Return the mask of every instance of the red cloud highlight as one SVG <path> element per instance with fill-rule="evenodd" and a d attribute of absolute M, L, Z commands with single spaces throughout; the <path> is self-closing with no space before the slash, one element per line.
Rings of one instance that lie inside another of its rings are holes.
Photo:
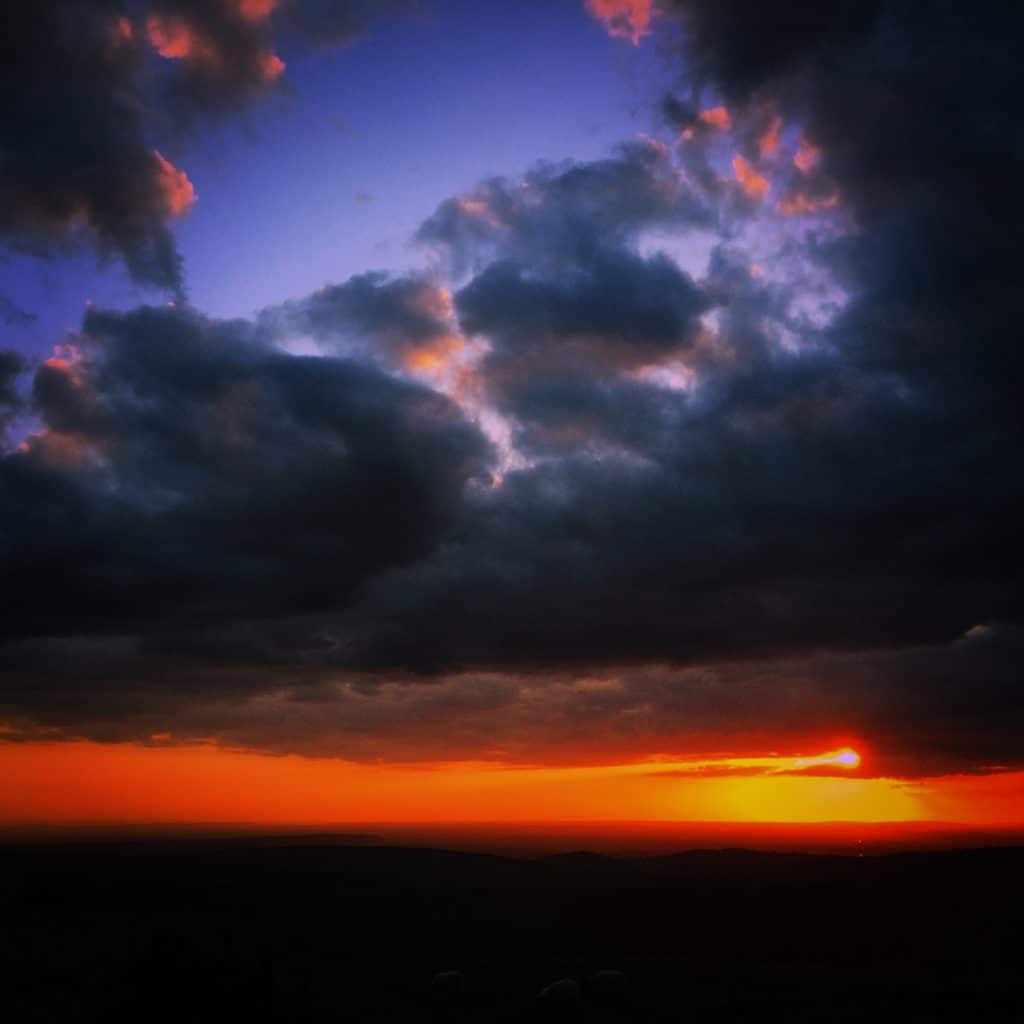
<path fill-rule="evenodd" d="M 197 198 L 194 187 L 186 173 L 177 169 L 158 152 L 154 150 L 154 155 L 157 162 L 157 185 L 163 200 L 164 207 L 168 216 L 180 216 L 186 214 L 195 203 Z"/>
<path fill-rule="evenodd" d="M 698 121 L 710 128 L 723 131 L 730 129 L 732 125 L 731 118 L 728 111 L 725 107 L 719 106 L 714 108 L 701 111 L 698 115 Z"/>
<path fill-rule="evenodd" d="M 172 60 L 191 59 L 215 62 L 220 59 L 216 49 L 210 42 L 199 35 L 182 19 L 153 14 L 148 17 L 146 24 L 147 33 L 151 44 L 160 56 Z"/>
<path fill-rule="evenodd" d="M 641 39 L 649 33 L 653 13 L 651 0 L 586 0 L 586 10 L 601 22 L 612 37 L 629 39 L 637 46 Z"/>
<path fill-rule="evenodd" d="M 260 68 L 263 79 L 268 82 L 274 81 L 284 72 L 286 65 L 275 53 L 265 53 L 260 56 Z"/>
<path fill-rule="evenodd" d="M 779 116 L 775 116 L 768 127 L 759 138 L 758 143 L 760 152 L 762 156 L 774 154 L 778 148 L 782 125 L 782 121 Z"/>
<path fill-rule="evenodd" d="M 794 157 L 794 163 L 797 168 L 803 172 L 808 172 L 816 166 L 821 156 L 821 152 L 819 148 L 815 146 L 804 137 L 799 142 L 797 151 Z"/>
<path fill-rule="evenodd" d="M 763 200 L 771 188 L 768 180 L 761 174 L 751 162 L 741 155 L 736 155 L 732 162 L 733 169 L 737 179 L 746 194 L 752 199 Z"/>
<path fill-rule="evenodd" d="M 838 193 L 834 193 L 822 198 L 810 197 L 803 193 L 798 193 L 781 199 L 777 207 L 778 212 L 785 216 L 796 216 L 815 213 L 834 208 L 838 205 L 839 199 Z"/>
<path fill-rule="evenodd" d="M 254 23 L 258 23 L 268 19 L 277 6 L 277 0 L 237 0 L 237 9 L 239 14 L 244 20 Z"/>
<path fill-rule="evenodd" d="M 146 26 L 150 42 L 159 55 L 167 59 L 182 59 L 191 55 L 195 45 L 193 36 L 188 26 L 182 21 L 154 14 L 149 16 Z"/>

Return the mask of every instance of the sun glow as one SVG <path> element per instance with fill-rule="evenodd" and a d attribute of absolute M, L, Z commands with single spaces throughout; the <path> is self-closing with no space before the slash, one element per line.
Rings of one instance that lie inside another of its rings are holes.
<path fill-rule="evenodd" d="M 792 767 L 797 770 L 801 770 L 809 768 L 830 766 L 834 765 L 854 769 L 859 767 L 861 760 L 860 755 L 849 747 L 823 754 L 816 757 L 796 759 Z"/>

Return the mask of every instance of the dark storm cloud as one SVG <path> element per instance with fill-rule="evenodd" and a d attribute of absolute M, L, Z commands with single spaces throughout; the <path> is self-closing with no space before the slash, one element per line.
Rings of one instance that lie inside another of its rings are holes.
<path fill-rule="evenodd" d="M 446 398 L 350 361 L 292 357 L 261 343 L 250 324 L 209 321 L 188 310 L 142 309 L 128 314 L 89 312 L 77 345 L 39 367 L 33 385 L 34 406 L 45 428 L 1 463 L 2 549 L 5 566 L 4 631 L 9 637 L 44 630 L 110 631 L 137 620 L 165 628 L 175 623 L 231 621 L 241 615 L 294 614 L 313 608 L 343 606 L 362 583 L 387 565 L 424 555 L 454 525 L 464 487 L 484 472 L 488 447 Z"/>
<path fill-rule="evenodd" d="M 187 210 L 194 198 L 186 178 L 157 153 L 158 140 L 172 140 L 200 119 L 235 113 L 279 86 L 285 68 L 274 48 L 278 32 L 315 36 L 319 46 L 349 42 L 366 27 L 371 7 L 359 2 L 327 5 L 299 0 L 281 5 L 262 0 L 152 0 L 146 4 L 112 0 L 43 0 L 8 5 L 0 50 L 0 240 L 18 249 L 43 255 L 85 241 L 103 254 L 121 257 L 135 280 L 181 291 L 182 268 L 167 221 Z M 388 12 L 409 6 L 393 2 Z"/>
<path fill-rule="evenodd" d="M 816 691 L 812 700 L 832 720 L 863 721 L 891 745 L 924 759 L 933 730 L 942 764 L 1020 761 L 1013 751 L 1022 702 L 1013 643 L 998 645 L 977 670 L 963 654 L 900 655 L 919 647 L 943 652 L 972 624 L 1021 617 L 1021 570 L 1014 533 L 1024 505 L 1017 392 L 1020 370 L 1014 179 L 1019 136 L 1004 98 L 1016 72 L 1010 54 L 985 55 L 997 34 L 991 22 L 896 5 L 839 17 L 822 28 L 817 6 L 779 20 L 787 38 L 749 32 L 744 18 L 696 5 L 690 26 L 728 97 L 760 106 L 771 98 L 809 134 L 856 225 L 837 242 L 818 241 L 813 256 L 841 279 L 851 299 L 833 324 L 814 327 L 721 250 L 700 290 L 719 316 L 713 344 L 682 349 L 698 383 L 684 395 L 607 370 L 596 380 L 558 365 L 565 313 L 551 313 L 552 280 L 584 274 L 596 237 L 624 244 L 675 205 L 621 204 L 615 188 L 594 191 L 601 208 L 592 215 L 551 171 L 517 192 L 505 182 L 443 205 L 420 233 L 423 240 L 441 241 L 479 273 L 456 298 L 465 329 L 491 329 L 492 361 L 534 342 L 544 353 L 525 375 L 494 376 L 516 428 L 560 434 L 564 457 L 510 472 L 457 543 L 373 582 L 353 621 L 355 663 L 384 666 L 398 661 L 430 672 L 484 665 L 533 671 L 657 660 L 714 663 L 799 655 L 812 649 L 878 650 L 876 688 L 852 684 L 843 709 Z M 618 420 L 644 441 L 622 456 L 589 450 Z M 617 181 L 623 166 L 613 168 L 579 168 L 579 179 Z M 496 315 L 481 319 L 476 296 L 495 296 Z M 519 321 L 496 300 L 523 298 Z M 679 196 L 680 189 L 639 190 L 637 196 Z M 655 718 L 667 709 L 664 695 L 653 703 Z M 652 146 L 645 166 L 662 166 Z"/>
<path fill-rule="evenodd" d="M 751 2 L 709 3 L 662 3 L 664 9 L 678 12 L 689 37 L 685 62 L 703 61 L 740 118 L 768 104 L 796 122 L 820 153 L 821 168 L 835 184 L 859 229 L 822 255 L 855 293 L 837 332 L 847 359 L 863 367 L 900 375 L 919 397 L 942 405 L 949 421 L 975 433 L 982 423 L 1005 444 L 1020 430 L 1014 393 L 1022 371 L 1017 329 L 1022 311 L 1017 278 L 1018 168 L 1024 155 L 1013 97 L 1022 83 L 1019 63 L 999 40 L 1016 37 L 1024 25 L 1020 11 L 996 5 L 886 3 L 835 5 L 796 4 L 777 10 Z"/>
<path fill-rule="evenodd" d="M 645 448 L 650 441 L 651 390 L 619 377 L 619 373 L 662 361 L 691 347 L 699 328 L 699 316 L 711 305 L 692 280 L 664 255 L 644 258 L 625 248 L 589 251 L 585 246 L 579 259 L 538 273 L 532 264 L 501 260 L 490 265 L 456 295 L 456 305 L 463 330 L 490 338 L 490 349 L 479 370 L 491 401 L 519 425 L 518 443 L 525 450 L 609 443 Z"/>
<path fill-rule="evenodd" d="M 103 252 L 122 256 L 134 278 L 173 288 L 181 283 L 180 263 L 166 222 L 170 214 L 160 165 L 146 137 L 143 106 L 136 82 L 143 57 L 134 41 L 117 34 L 122 5 L 115 2 L 74 3 L 67 0 L 43 0 L 37 3 L 16 4 L 6 13 L 0 61 L 0 237 L 16 248 L 44 253 L 85 235 Z"/>
<path fill-rule="evenodd" d="M 25 358 L 18 352 L 7 350 L 0 350 L 0 443 L 4 442 L 9 423 L 22 407 L 22 399 L 15 384 L 25 368 Z"/>
<path fill-rule="evenodd" d="M 1010 523 L 1020 516 L 1024 485 L 1017 452 L 1022 439 L 1018 393 L 1022 372 L 1019 326 L 1024 310 L 1018 285 L 1020 208 L 1014 201 L 1023 149 L 1013 97 L 1021 86 L 1020 64 L 999 40 L 1016 37 L 1024 26 L 1020 11 L 991 4 L 930 6 L 892 2 L 821 14 L 790 7 L 773 30 L 755 31 L 765 12 L 755 4 L 686 4 L 684 20 L 691 34 L 691 61 L 698 50 L 716 71 L 718 86 L 739 103 L 772 101 L 800 122 L 856 221 L 857 230 L 821 253 L 854 294 L 831 334 L 844 361 L 857 371 L 899 383 L 911 414 L 905 424 L 892 420 L 894 442 L 909 441 L 915 429 L 924 452 L 905 465 L 912 480 L 929 461 L 936 519 L 934 535 L 949 542 L 934 554 L 964 578 L 989 578 L 994 587 L 1015 587 L 1021 579 Z M 880 466 L 896 460 L 898 448 L 883 454 Z M 788 34 L 794 45 L 776 39 L 779 31 Z"/>
<path fill-rule="evenodd" d="M 25 368 L 25 359 L 20 353 L 13 351 L 0 351 L 0 400 L 12 405 L 15 400 L 14 382 L 18 376 Z"/>
<path fill-rule="evenodd" d="M 567 271 L 537 276 L 530 267 L 512 262 L 493 263 L 456 296 L 461 325 L 469 332 L 492 335 L 502 347 L 514 350 L 530 347 L 548 351 L 561 340 L 576 339 L 595 350 L 595 357 L 612 365 L 640 365 L 654 361 L 665 352 L 689 343 L 696 332 L 697 317 L 708 305 L 690 278 L 665 256 L 643 258 L 627 250 L 590 252 Z"/>
<path fill-rule="evenodd" d="M 781 6 L 744 0 L 658 0 L 661 11 L 679 18 L 687 38 L 687 74 L 701 84 L 710 84 L 731 97 L 752 91 L 777 74 L 807 69 L 814 72 L 831 58 L 862 39 L 876 24 L 885 5 L 884 0 L 835 0 L 827 5 L 810 0 L 794 0 Z M 896 2 L 889 7 L 911 7 Z"/>
<path fill-rule="evenodd" d="M 685 760 L 698 753 L 754 758 L 772 750 L 813 755 L 852 742 L 864 754 L 866 774 L 911 778 L 965 771 L 983 773 L 1021 767 L 1019 736 L 1023 724 L 1018 689 L 1021 629 L 995 626 L 985 639 L 885 652 L 820 653 L 753 663 L 727 662 L 692 667 L 628 666 L 577 673 L 462 673 L 425 684 L 391 672 L 368 678 L 305 663 L 294 654 L 279 664 L 180 656 L 158 660 L 136 637 L 116 636 L 85 641 L 50 638 L 0 650 L 4 684 L 4 719 L 18 728 L 8 739 L 57 734 L 120 741 L 170 733 L 174 743 L 213 737 L 229 746 L 375 762 L 495 758 L 520 764 L 605 764 L 657 755 Z"/>

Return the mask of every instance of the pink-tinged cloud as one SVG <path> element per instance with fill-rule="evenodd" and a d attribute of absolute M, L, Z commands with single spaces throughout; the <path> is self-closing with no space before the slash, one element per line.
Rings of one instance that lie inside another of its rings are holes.
<path fill-rule="evenodd" d="M 833 209 L 838 205 L 839 199 L 838 193 L 834 192 L 826 197 L 810 197 L 803 193 L 798 193 L 783 198 L 777 205 L 778 212 L 785 216 L 796 216 L 821 212 L 828 209 Z"/>
<path fill-rule="evenodd" d="M 432 377 L 439 377 L 445 374 L 451 367 L 454 359 L 461 353 L 465 346 L 465 340 L 459 335 L 453 334 L 440 337 L 415 345 L 408 346 L 399 354 L 402 367 L 408 371 Z"/>
<path fill-rule="evenodd" d="M 782 125 L 782 120 L 779 116 L 775 116 L 768 127 L 759 138 L 758 143 L 760 152 L 762 156 L 771 155 L 777 151 L 779 144 Z"/>
<path fill-rule="evenodd" d="M 770 190 L 770 185 L 768 181 L 756 168 L 751 162 L 741 155 L 736 155 L 733 160 L 732 164 L 736 177 L 747 196 L 753 199 L 763 200 Z"/>
<path fill-rule="evenodd" d="M 260 71 L 265 82 L 272 82 L 281 76 L 286 68 L 286 64 L 275 53 L 269 52 L 260 55 Z"/>
<path fill-rule="evenodd" d="M 48 466 L 64 469 L 74 469 L 82 466 L 101 455 L 95 442 L 73 433 L 68 433 L 44 427 L 41 431 L 31 435 L 18 446 L 18 452 L 35 462 Z"/>
<path fill-rule="evenodd" d="M 698 115 L 698 121 L 702 124 L 708 127 L 716 130 L 725 131 L 730 129 L 732 125 L 731 118 L 728 111 L 725 107 L 720 106 L 701 111 Z"/>
<path fill-rule="evenodd" d="M 55 345 L 51 356 L 41 362 L 35 381 L 47 394 L 59 396 L 62 407 L 83 411 L 95 406 L 95 397 L 90 387 L 85 354 L 76 344 Z M 77 433 L 52 426 L 43 426 L 40 430 L 33 432 L 18 447 L 18 451 L 26 457 L 50 466 L 73 468 L 81 465 L 97 452 L 95 444 Z"/>
<path fill-rule="evenodd" d="M 51 356 L 43 361 L 42 365 L 65 376 L 67 381 L 78 389 L 84 385 L 81 370 L 84 359 L 82 351 L 78 346 L 69 343 L 55 345 Z"/>
<path fill-rule="evenodd" d="M 794 157 L 794 163 L 797 168 L 803 172 L 808 172 L 815 167 L 819 160 L 821 155 L 821 151 L 804 137 L 802 137 L 799 143 L 797 151 Z"/>
<path fill-rule="evenodd" d="M 132 23 L 127 17 L 121 17 L 115 22 L 114 31 L 115 40 L 121 42 L 128 42 L 132 40 L 134 35 L 134 31 Z"/>
<path fill-rule="evenodd" d="M 649 33 L 653 12 L 652 0 L 586 0 L 586 10 L 601 22 L 612 37 L 629 39 L 637 46 L 641 39 Z"/>
<path fill-rule="evenodd" d="M 205 71 L 214 73 L 225 83 L 233 79 L 242 90 L 251 90 L 254 85 L 270 85 L 282 76 L 286 67 L 285 62 L 271 50 L 253 49 L 243 56 L 232 58 L 217 42 L 202 33 L 182 18 L 153 14 L 147 20 L 146 26 L 150 43 L 162 57 L 172 60 L 183 60 L 203 65 Z M 273 7 L 267 0 L 249 0 L 236 7 L 240 17 L 255 24 L 269 14 Z"/>
<path fill-rule="evenodd" d="M 146 24 L 149 41 L 159 55 L 166 59 L 207 58 L 214 58 L 216 54 L 209 44 L 198 37 L 184 20 L 151 13 Z"/>
<path fill-rule="evenodd" d="M 489 205 L 485 199 L 463 196 L 456 200 L 459 209 L 462 213 L 475 220 L 481 221 L 491 227 L 497 228 L 501 226 L 501 219 Z"/>
<path fill-rule="evenodd" d="M 268 19 L 277 6 L 277 0 L 237 0 L 237 12 L 243 19 L 252 23 L 259 23 Z"/>
<path fill-rule="evenodd" d="M 448 321 L 454 323 L 455 315 L 452 292 L 447 288 L 430 284 L 424 284 L 409 300 L 410 307 L 426 316 L 431 317 L 439 321 Z"/>
<path fill-rule="evenodd" d="M 158 152 L 154 149 L 154 155 L 157 162 L 157 185 L 163 200 L 163 204 L 167 215 L 172 217 L 186 214 L 195 203 L 197 198 L 194 187 L 185 172 L 177 169 Z"/>

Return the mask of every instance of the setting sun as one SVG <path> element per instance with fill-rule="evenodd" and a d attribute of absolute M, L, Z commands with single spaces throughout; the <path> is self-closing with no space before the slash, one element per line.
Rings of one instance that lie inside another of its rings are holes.
<path fill-rule="evenodd" d="M 793 768 L 797 770 L 821 766 L 835 765 L 850 768 L 856 768 L 860 766 L 861 760 L 860 755 L 855 751 L 849 748 L 845 748 L 840 750 L 827 753 L 815 757 L 805 758 L 798 758 L 793 764 Z"/>

